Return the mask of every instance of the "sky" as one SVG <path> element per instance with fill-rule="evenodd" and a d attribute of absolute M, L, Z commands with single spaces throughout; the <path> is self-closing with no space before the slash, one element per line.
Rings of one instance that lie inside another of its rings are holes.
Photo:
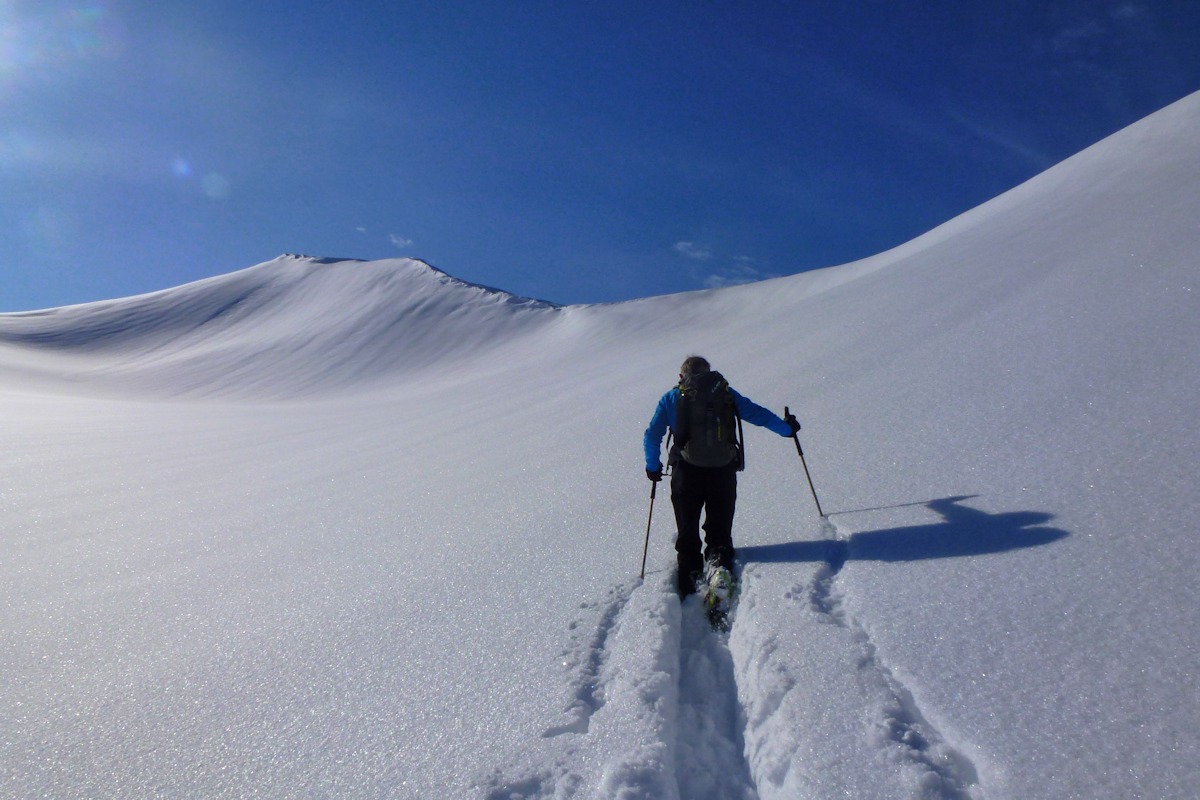
<path fill-rule="evenodd" d="M 0 311 L 22 311 L 139 294 L 241 269 L 287 252 L 334 258 L 414 257 L 465 280 L 564 304 L 606 302 L 738 283 L 844 263 L 886 251 L 985 201 L 1200 87 L 1200 4 L 1187 0 L 952 2 L 721 2 L 717 0 L 530 2 L 164 2 L 0 0 Z"/>

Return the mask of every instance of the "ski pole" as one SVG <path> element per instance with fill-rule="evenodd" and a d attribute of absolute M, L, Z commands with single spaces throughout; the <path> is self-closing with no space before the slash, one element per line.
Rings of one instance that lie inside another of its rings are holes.
<path fill-rule="evenodd" d="M 654 503 L 658 482 L 652 482 L 650 509 L 648 517 L 640 578 L 644 580 L 646 563 Z M 667 451 L 670 453 L 673 431 L 669 431 L 667 437 Z"/>
<path fill-rule="evenodd" d="M 653 510 L 658 482 L 652 482 L 650 501 L 650 509 L 648 517 L 640 578 L 644 580 L 645 572 L 645 567 L 647 556 Z"/>
<path fill-rule="evenodd" d="M 825 517 L 818 499 L 805 459 L 797 433 L 793 432 L 792 436 L 799 456 L 819 514 L 823 518 Z M 785 418 L 791 415 L 789 409 L 785 405 Z"/>

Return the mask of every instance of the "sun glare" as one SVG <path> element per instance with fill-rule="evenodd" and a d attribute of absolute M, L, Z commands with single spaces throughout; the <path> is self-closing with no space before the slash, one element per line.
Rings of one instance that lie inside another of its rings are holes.
<path fill-rule="evenodd" d="M 125 39 L 123 26 L 106 3 L 56 4 L 21 4 L 0 0 L 0 81 L 9 84 L 24 78 L 34 79 L 83 61 L 99 58 L 117 58 L 123 52 Z"/>
<path fill-rule="evenodd" d="M 0 80 L 4 80 L 15 64 L 17 56 L 18 28 L 14 21 L 11 7 L 9 3 L 0 2 Z"/>

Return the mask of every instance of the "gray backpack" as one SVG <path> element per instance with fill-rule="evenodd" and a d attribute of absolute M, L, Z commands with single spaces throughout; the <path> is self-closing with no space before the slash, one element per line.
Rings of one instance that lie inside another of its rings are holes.
<path fill-rule="evenodd" d="M 741 420 L 728 384 L 720 373 L 712 371 L 702 374 L 689 376 L 679 384 L 680 395 L 676 409 L 676 451 L 683 460 L 694 466 L 714 468 L 724 467 L 735 461 L 739 471 L 744 469 L 744 452 L 741 435 Z"/>

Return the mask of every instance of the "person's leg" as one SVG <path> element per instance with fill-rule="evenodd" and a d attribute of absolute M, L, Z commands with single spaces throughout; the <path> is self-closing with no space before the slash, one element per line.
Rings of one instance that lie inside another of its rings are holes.
<path fill-rule="evenodd" d="M 732 527 L 735 511 L 737 491 L 737 473 L 735 464 L 728 467 L 706 470 L 705 481 L 705 518 L 704 522 L 705 544 L 705 558 L 709 561 L 715 561 L 720 565 L 732 571 L 734 560 L 734 549 L 732 539 Z"/>
<path fill-rule="evenodd" d="M 703 575 L 703 559 L 701 554 L 700 521 L 704 505 L 703 476 L 699 469 L 683 462 L 675 466 L 671 477 L 672 503 L 674 509 L 677 527 L 676 549 L 678 569 L 678 588 L 681 597 L 694 592 L 697 580 Z"/>

